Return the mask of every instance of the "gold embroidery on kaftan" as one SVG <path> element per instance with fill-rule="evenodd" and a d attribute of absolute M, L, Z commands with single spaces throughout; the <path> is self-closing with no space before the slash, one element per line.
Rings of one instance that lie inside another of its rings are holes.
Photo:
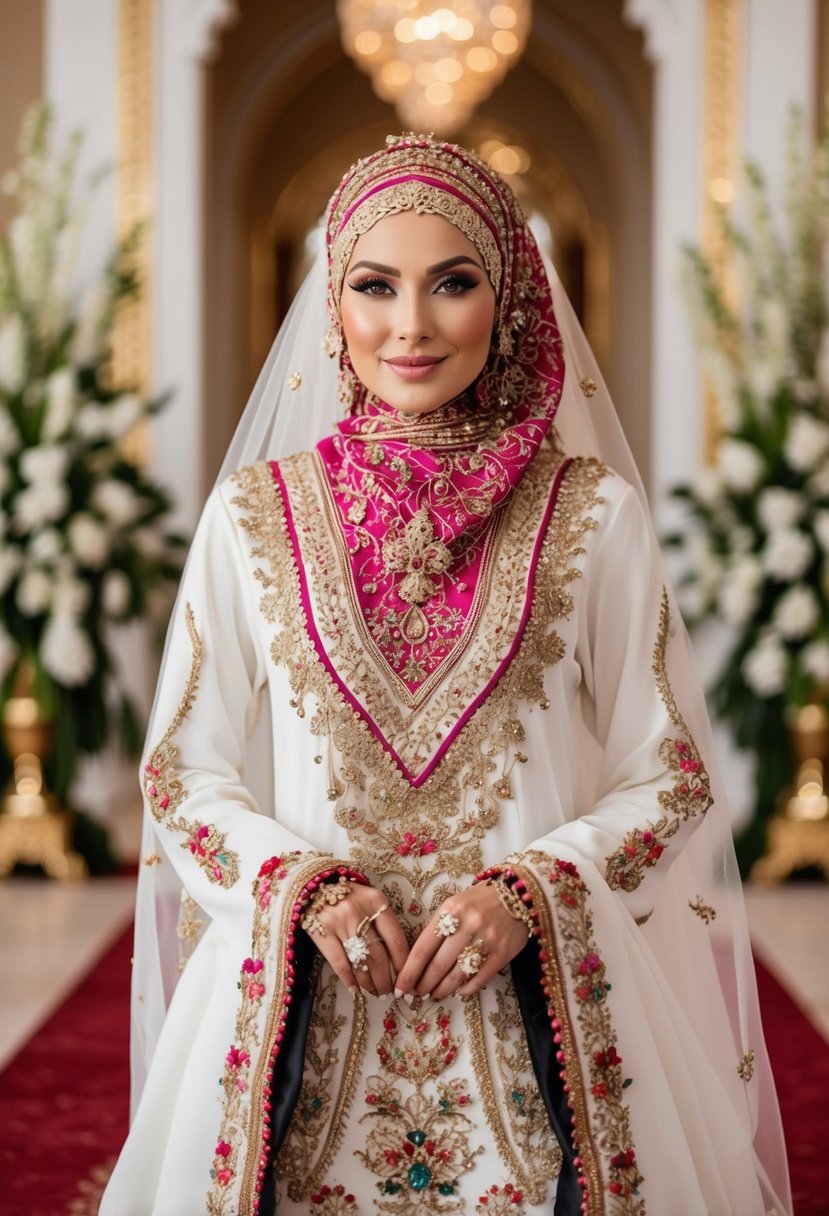
<path fill-rule="evenodd" d="M 555 1138 L 551 1137 L 549 1120 L 533 1069 L 523 1025 L 511 977 L 507 975 L 503 984 L 498 983 L 488 990 L 494 993 L 497 1008 L 489 1013 L 488 1021 L 494 1032 L 494 1061 L 500 1084 L 496 1090 L 487 1043 L 491 1037 L 486 1034 L 481 1003 L 487 996 L 476 996 L 463 1003 L 471 1055 L 484 1113 L 501 1157 L 517 1190 L 533 1204 L 542 1204 L 547 1197 L 549 1181 L 559 1176 L 563 1155 Z"/>
<path fill-rule="evenodd" d="M 299 1203 L 325 1183 L 325 1176 L 341 1142 L 351 1107 L 356 1076 L 366 1047 L 366 1009 L 363 997 L 353 1002 L 353 1014 L 341 1081 L 334 1091 L 340 1056 L 337 1043 L 348 1021 L 347 1017 L 336 1013 L 336 1001 L 340 983 L 335 974 L 331 973 L 320 985 L 312 1013 L 305 1053 L 302 1086 L 286 1137 L 275 1165 L 276 1177 L 286 1182 L 289 1197 Z M 321 1151 L 318 1146 L 325 1135 Z"/>
<path fill-rule="evenodd" d="M 625 1091 L 633 1081 L 622 1073 L 623 1056 L 617 1049 L 617 1037 L 607 1000 L 611 987 L 594 935 L 589 889 L 572 863 L 544 855 L 542 865 L 552 887 L 552 893 L 527 866 L 513 867 L 523 880 L 539 913 L 541 966 L 551 1011 L 571 1010 L 570 1017 L 558 1015 L 554 1023 L 563 1054 L 582 1171 L 588 1182 L 586 1216 L 645 1216 L 645 1204 L 638 1192 L 644 1179 L 639 1171 Z M 576 1020 L 582 1034 L 576 1040 Z"/>
<path fill-rule="evenodd" d="M 648 869 L 655 865 L 684 821 L 706 812 L 713 802 L 708 774 L 701 760 L 698 750 L 678 707 L 667 674 L 666 653 L 670 622 L 670 609 L 667 591 L 663 589 L 657 641 L 654 648 L 653 669 L 658 689 L 671 721 L 679 733 L 679 738 L 666 738 L 660 746 L 659 757 L 666 769 L 676 773 L 671 789 L 658 791 L 658 800 L 665 813 L 654 823 L 649 821 L 644 829 L 634 828 L 626 834 L 618 850 L 606 858 L 606 880 L 610 888 L 630 892 L 638 889 Z"/>
<path fill-rule="evenodd" d="M 180 750 L 171 740 L 193 708 L 197 691 L 203 655 L 202 641 L 196 629 L 193 610 L 189 602 L 185 607 L 185 619 L 192 650 L 192 661 L 183 696 L 175 715 L 162 738 L 149 755 L 144 771 L 144 791 L 151 812 L 156 821 L 172 831 L 184 833 L 187 837 L 180 846 L 188 850 L 210 881 L 226 888 L 233 886 L 239 875 L 239 856 L 226 847 L 225 836 L 214 827 L 174 814 L 189 795 L 178 774 L 177 764 Z"/>
<path fill-rule="evenodd" d="M 689 901 L 688 906 L 706 924 L 713 922 L 717 915 L 716 909 L 712 906 L 704 903 L 701 896 L 697 895 L 694 901 Z"/>
<path fill-rule="evenodd" d="M 595 461 L 574 461 L 564 476 L 537 567 L 533 609 L 518 650 L 500 680 L 420 787 L 411 786 L 365 722 L 345 699 L 319 659 L 306 630 L 293 555 L 286 534 L 280 500 L 268 464 L 259 464 L 235 474 L 241 493 L 233 500 L 243 513 L 240 524 L 252 537 L 252 557 L 264 562 L 254 573 L 264 590 L 259 604 L 267 622 L 281 625 L 270 650 L 274 661 L 288 670 L 296 713 L 304 717 L 307 698 L 314 698 L 311 734 L 328 737 L 329 797 L 336 802 L 335 819 L 350 835 L 352 863 L 383 875 L 397 874 L 413 888 L 406 912 L 419 917 L 426 888 L 439 875 L 455 881 L 482 868 L 481 839 L 500 820 L 500 803 L 510 795 L 511 769 L 526 758 L 518 706 L 527 701 L 548 709 L 543 672 L 563 657 L 564 645 L 553 625 L 574 610 L 569 584 L 581 574 L 571 563 L 582 553 L 584 534 L 597 526 L 589 511 L 602 501 L 596 489 L 607 470 Z M 314 560 L 305 569 L 314 582 L 317 623 L 325 637 L 336 637 L 336 664 L 346 686 L 359 695 L 386 738 L 421 764 L 486 684 L 508 647 L 524 605 L 513 584 L 525 576 L 531 550 L 559 457 L 548 447 L 533 461 L 502 522 L 490 583 L 480 620 L 463 640 L 461 660 L 422 703 L 417 725 L 390 692 L 388 679 L 370 670 L 366 657 L 366 628 L 362 616 L 343 593 L 346 572 L 331 559 L 330 523 L 323 512 L 315 511 L 317 477 L 299 474 L 309 466 L 285 461 L 293 501 Z M 320 563 L 329 567 L 328 583 L 320 583 Z"/>
<path fill-rule="evenodd" d="M 462 1078 L 444 1076 L 457 1055 L 461 1041 L 452 1033 L 452 1013 L 440 1004 L 425 1010 L 421 1002 L 409 1008 L 400 1003 L 387 1009 L 383 1023 L 383 1033 L 376 1047 L 380 1071 L 367 1079 L 368 1088 L 363 1100 L 367 1109 L 359 1121 L 366 1126 L 366 1149 L 355 1154 L 376 1178 L 375 1207 L 382 1212 L 409 1216 L 414 1201 L 420 1213 L 462 1213 L 464 1200 L 456 1193 L 461 1176 L 471 1170 L 483 1147 L 471 1143 L 476 1124 L 466 1113 L 476 1101 Z"/>
<path fill-rule="evenodd" d="M 741 1079 L 747 1082 L 752 1079 L 754 1071 L 755 1053 L 753 1049 L 749 1049 L 737 1064 L 737 1072 Z"/>

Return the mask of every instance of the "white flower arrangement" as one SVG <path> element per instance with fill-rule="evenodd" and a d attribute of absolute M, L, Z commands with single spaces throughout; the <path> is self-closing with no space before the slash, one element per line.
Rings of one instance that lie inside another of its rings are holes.
<path fill-rule="evenodd" d="M 17 212 L 0 244 L 0 708 L 12 693 L 23 664 L 34 674 L 34 689 L 46 712 L 58 723 L 50 782 L 60 798 L 66 796 L 80 751 L 99 751 L 115 727 L 132 748 L 140 744 L 140 725 L 129 697 L 116 687 L 109 626 L 151 613 L 162 591 L 179 576 L 182 540 L 165 529 L 170 500 L 121 449 L 120 440 L 139 422 L 164 404 L 109 387 L 107 367 L 113 320 L 119 302 L 139 289 L 131 265 L 132 238 L 120 245 L 103 275 L 76 298 L 71 285 L 88 196 L 76 190 L 76 166 L 80 140 L 74 136 L 58 158 L 50 150 L 51 117 L 47 107 L 38 105 L 27 115 L 21 136 L 19 170 L 7 177 L 6 192 L 12 194 Z"/>
<path fill-rule="evenodd" d="M 691 626 L 711 616 L 726 621 L 735 636 L 712 692 L 713 706 L 731 726 L 738 744 L 758 754 L 757 822 L 770 813 L 792 770 L 784 721 L 785 709 L 818 699 L 829 707 L 829 274 L 829 131 L 820 138 L 810 163 L 801 156 L 802 124 L 795 114 L 788 137 L 787 232 L 777 233 L 771 219 L 764 181 L 756 166 L 746 168 L 748 226 L 742 231 L 724 214 L 723 223 L 734 271 L 735 298 L 724 290 L 712 265 L 695 249 L 685 250 L 685 279 L 694 328 L 708 382 L 717 400 L 722 431 L 714 466 L 703 469 L 695 482 L 673 491 L 689 508 L 688 524 L 666 542 L 684 549 L 686 575 L 681 597 Z M 754 832 L 752 853 L 762 850 L 762 833 Z M 718 562 L 721 577 L 712 580 L 711 570 Z"/>

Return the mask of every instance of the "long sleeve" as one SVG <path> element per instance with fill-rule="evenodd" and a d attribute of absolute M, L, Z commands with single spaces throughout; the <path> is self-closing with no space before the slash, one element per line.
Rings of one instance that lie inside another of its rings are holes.
<path fill-rule="evenodd" d="M 308 852 L 310 845 L 260 809 L 243 778 L 245 744 L 266 704 L 266 673 L 255 630 L 255 604 L 234 523 L 220 494 L 215 491 L 206 505 L 192 548 L 177 609 L 142 770 L 145 798 L 156 823 L 159 840 L 189 894 L 220 926 L 249 935 L 253 910 L 252 887 L 262 865 L 268 858 Z M 320 871 L 328 860 L 320 855 Z"/>
<path fill-rule="evenodd" d="M 598 744 L 595 805 L 529 846 L 552 855 L 565 844 L 595 866 L 610 887 L 626 896 L 625 904 L 634 917 L 646 915 L 653 906 L 659 883 L 712 802 L 706 770 L 673 693 L 670 668 L 681 670 L 683 696 L 687 695 L 690 679 L 694 697 L 699 696 L 689 654 L 680 653 L 681 637 L 673 644 L 669 602 L 663 583 L 659 553 L 637 493 L 614 480 L 608 487 L 609 508 L 595 541 L 587 553 L 583 571 L 575 656 L 582 672 L 582 713 Z"/>

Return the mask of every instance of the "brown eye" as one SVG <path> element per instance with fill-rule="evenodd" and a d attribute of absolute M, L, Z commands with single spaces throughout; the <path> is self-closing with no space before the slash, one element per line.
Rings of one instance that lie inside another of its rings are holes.
<path fill-rule="evenodd" d="M 348 284 L 351 290 L 372 296 L 379 296 L 388 294 L 392 294 L 390 285 L 386 280 L 379 278 L 371 278 Z"/>
<path fill-rule="evenodd" d="M 478 285 L 478 280 L 469 275 L 459 273 L 455 273 L 444 278 L 437 285 L 436 290 L 444 294 L 461 296 Z"/>

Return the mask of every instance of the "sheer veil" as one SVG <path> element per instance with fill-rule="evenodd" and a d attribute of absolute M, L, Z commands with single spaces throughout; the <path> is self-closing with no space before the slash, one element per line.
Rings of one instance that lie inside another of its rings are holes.
<path fill-rule="evenodd" d="M 784 1150 L 770 1068 L 762 1043 L 755 981 L 723 781 L 708 763 L 716 802 L 678 861 L 659 898 L 654 916 L 642 930 L 687 1011 L 690 1032 L 700 1037 L 722 1035 L 724 1019 L 741 1054 L 753 1049 L 754 1082 L 750 1098 L 755 1145 L 768 1181 L 768 1194 L 789 1212 Z M 327 324 L 327 260 L 324 248 L 318 255 L 279 332 L 251 394 L 218 476 L 221 482 L 237 468 L 264 459 L 278 459 L 312 447 L 332 429 L 340 411 L 337 388 L 337 360 L 327 357 L 323 345 Z M 633 485 L 647 507 L 643 485 L 595 358 L 553 269 L 546 265 L 564 349 L 566 376 L 555 427 L 566 453 L 597 458 Z M 179 971 L 179 945 L 176 935 L 181 890 L 170 881 L 171 867 L 141 865 L 138 895 L 133 1000 L 133 1102 L 139 1093 Z M 691 648 L 678 610 L 672 600 L 672 652 L 679 656 L 674 676 L 676 694 L 702 755 L 713 755 L 713 742 L 703 699 L 694 690 L 698 684 Z M 716 920 L 702 957 L 687 908 L 689 897 L 714 887 L 718 891 Z M 245 776 L 263 807 L 270 796 L 253 748 Z M 142 849 L 145 857 L 155 851 L 153 821 L 147 815 Z M 261 727 L 266 747 L 269 722 Z M 725 1005 L 716 994 L 721 984 Z"/>

